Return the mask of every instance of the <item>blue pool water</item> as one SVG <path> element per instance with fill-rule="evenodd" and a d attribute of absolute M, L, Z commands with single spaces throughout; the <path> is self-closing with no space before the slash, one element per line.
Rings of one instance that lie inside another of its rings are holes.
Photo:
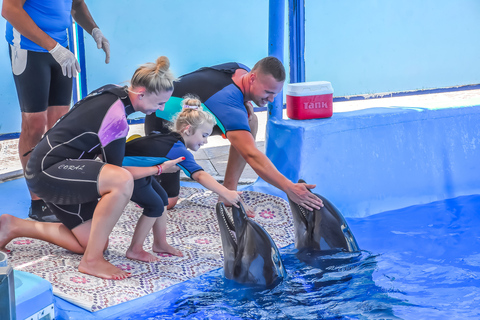
<path fill-rule="evenodd" d="M 480 319 L 480 196 L 475 195 L 387 212 L 360 219 L 347 219 L 363 251 L 355 254 L 340 253 L 321 256 L 307 252 L 299 252 L 292 246 L 281 249 L 282 257 L 289 277 L 273 289 L 263 290 L 242 287 L 225 280 L 219 269 L 166 290 L 164 297 L 147 303 L 141 312 L 133 313 L 118 319 L 437 319 Z"/>

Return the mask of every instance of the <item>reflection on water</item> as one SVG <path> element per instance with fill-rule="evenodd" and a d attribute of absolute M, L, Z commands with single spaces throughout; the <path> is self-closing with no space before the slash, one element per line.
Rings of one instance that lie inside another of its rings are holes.
<path fill-rule="evenodd" d="M 146 305 L 144 311 L 128 319 L 246 319 L 480 319 L 480 213 L 480 196 L 468 196 L 384 213 L 361 219 L 349 219 L 348 222 L 355 235 L 360 246 L 364 251 L 353 253 L 331 252 L 320 255 L 314 252 L 304 251 L 300 252 L 292 246 L 280 250 L 289 277 L 273 289 L 266 290 L 244 287 L 225 279 L 219 269 L 166 290 L 164 298 Z"/>

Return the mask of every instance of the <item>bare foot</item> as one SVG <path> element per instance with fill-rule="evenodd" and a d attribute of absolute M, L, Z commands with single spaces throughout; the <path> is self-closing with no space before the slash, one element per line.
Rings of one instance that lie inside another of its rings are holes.
<path fill-rule="evenodd" d="M 107 279 L 118 280 L 122 280 L 130 276 L 131 274 L 126 272 L 106 261 L 103 257 L 99 259 L 92 260 L 87 262 L 84 255 L 81 261 L 78 268 L 80 272 L 95 276 L 100 278 Z"/>
<path fill-rule="evenodd" d="M 5 248 L 5 246 L 14 238 L 13 231 L 14 227 L 13 229 L 14 220 L 20 218 L 17 218 L 8 214 L 4 214 L 0 216 L 0 251 L 8 253 L 11 251 Z"/>
<path fill-rule="evenodd" d="M 133 260 L 137 260 L 147 262 L 155 262 L 160 260 L 159 258 L 144 250 L 143 249 L 139 251 L 135 251 L 129 248 L 126 253 L 126 257 Z"/>
<path fill-rule="evenodd" d="M 179 250 L 173 247 L 167 243 L 163 243 L 165 244 L 158 245 L 154 244 L 152 247 L 152 251 L 158 253 L 167 253 L 176 256 L 183 257 L 183 253 Z"/>

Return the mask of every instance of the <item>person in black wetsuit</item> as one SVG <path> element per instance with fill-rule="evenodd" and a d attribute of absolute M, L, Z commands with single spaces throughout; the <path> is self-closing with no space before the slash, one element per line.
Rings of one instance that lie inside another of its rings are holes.
<path fill-rule="evenodd" d="M 280 173 L 269 159 L 256 147 L 255 138 L 258 127 L 258 120 L 253 111 L 252 101 L 260 107 L 270 102 L 281 92 L 285 79 L 285 71 L 281 62 L 274 57 L 267 57 L 257 62 L 251 70 L 243 64 L 233 62 L 199 69 L 191 73 L 182 76 L 175 82 L 173 95 L 163 111 L 158 111 L 154 114 L 145 117 L 145 134 L 147 135 L 154 131 L 166 132 L 173 115 L 180 110 L 181 97 L 188 93 L 197 95 L 203 103 L 204 109 L 210 112 L 215 116 L 217 123 L 214 133 L 221 133 L 229 140 L 231 144 L 224 182 L 224 186 L 231 190 L 237 190 L 238 182 L 246 163 L 265 181 L 285 192 L 290 199 L 309 210 L 318 209 L 323 205 L 321 200 L 308 190 L 316 186 L 292 182 Z M 161 177 L 162 185 L 168 185 L 171 181 L 166 177 Z M 175 206 L 175 202 L 172 197 L 168 208 Z M 230 204 L 220 197 L 218 200 Z"/>
<path fill-rule="evenodd" d="M 125 169 L 121 167 L 125 151 L 126 137 L 129 129 L 126 117 L 135 111 L 149 114 L 163 108 L 166 101 L 170 98 L 173 88 L 173 76 L 169 70 L 169 59 L 161 56 L 155 63 L 148 63 L 141 66 L 135 71 L 129 87 L 108 85 L 94 91 L 78 103 L 48 131 L 32 152 L 26 167 L 25 178 L 30 189 L 41 197 L 62 223 L 52 223 L 24 220 L 5 214 L 0 217 L 0 250 L 5 250 L 5 245 L 15 237 L 31 237 L 50 242 L 77 253 L 84 253 L 78 268 L 81 272 L 108 279 L 122 279 L 130 275 L 105 260 L 103 253 L 108 245 L 108 237 L 132 194 L 134 179 L 150 176 L 158 170 L 157 166 Z M 177 159 L 161 164 L 164 172 L 173 172 L 180 169 L 175 165 L 182 159 Z"/>
<path fill-rule="evenodd" d="M 178 165 L 187 175 L 208 189 L 213 191 L 222 196 L 230 202 L 235 204 L 241 200 L 239 192 L 229 190 L 217 182 L 211 175 L 206 172 L 196 163 L 192 154 L 187 149 L 197 151 L 202 145 L 207 143 L 207 139 L 210 135 L 216 122 L 212 115 L 202 110 L 200 100 L 194 97 L 186 97 L 183 102 L 184 109 L 175 117 L 172 131 L 165 134 L 157 133 L 127 142 L 125 157 L 123 163 L 124 167 L 133 166 L 149 166 L 180 157 L 185 158 Z M 176 175 L 176 181 L 170 181 L 166 191 L 153 176 L 135 180 L 133 194 L 131 199 L 144 209 L 143 214 L 138 221 L 131 244 L 126 254 L 128 258 L 149 262 L 159 261 L 157 257 L 147 252 L 143 248 L 144 242 L 148 234 L 152 229 L 154 242 L 152 248 L 153 252 L 165 252 L 179 256 L 184 256 L 181 252 L 168 244 L 166 238 L 166 210 L 169 194 L 174 194 L 178 197 L 180 186 L 180 177 Z"/>

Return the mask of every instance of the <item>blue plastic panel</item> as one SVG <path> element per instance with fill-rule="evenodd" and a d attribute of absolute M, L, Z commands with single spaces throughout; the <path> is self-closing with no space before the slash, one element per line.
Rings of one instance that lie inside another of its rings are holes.
<path fill-rule="evenodd" d="M 46 280 L 33 274 L 21 271 L 14 270 L 15 288 L 16 311 L 17 319 L 25 319 L 33 315 L 53 303 L 53 293 L 51 284 Z"/>
<path fill-rule="evenodd" d="M 480 106 L 474 107 L 449 108 L 433 110 L 414 108 L 375 108 L 343 113 L 335 113 L 332 118 L 300 121 L 290 120 L 278 120 L 269 122 L 269 142 L 267 153 L 278 169 L 292 181 L 296 181 L 301 178 L 318 186 L 314 191 L 328 198 L 348 217 L 361 217 L 389 210 L 465 195 L 480 193 L 480 171 L 478 167 L 480 156 Z"/>

